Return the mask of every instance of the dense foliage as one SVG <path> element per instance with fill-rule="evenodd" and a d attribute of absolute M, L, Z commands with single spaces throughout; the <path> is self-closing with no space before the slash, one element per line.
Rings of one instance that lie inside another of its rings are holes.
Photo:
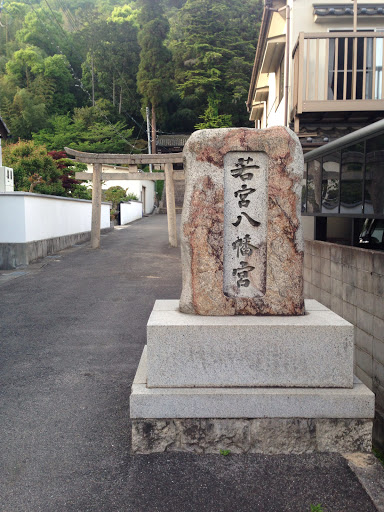
<path fill-rule="evenodd" d="M 14 0 L 0 0 L 0 113 L 12 132 L 13 140 L 33 140 L 35 149 L 41 144 L 49 151 L 62 151 L 65 145 L 90 152 L 141 152 L 146 146 L 145 106 L 153 108 L 152 116 L 156 115 L 158 133 L 191 133 L 195 128 L 249 125 L 245 104 L 257 39 L 262 10 L 262 0 Z M 40 191 L 47 185 L 41 182 L 33 188 Z M 49 178 L 52 188 L 55 181 Z"/>

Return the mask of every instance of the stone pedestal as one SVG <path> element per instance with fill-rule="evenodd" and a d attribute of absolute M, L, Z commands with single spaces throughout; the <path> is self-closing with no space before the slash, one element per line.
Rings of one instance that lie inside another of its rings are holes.
<path fill-rule="evenodd" d="M 177 300 L 156 302 L 147 326 L 147 384 L 149 388 L 176 387 L 300 387 L 353 388 L 353 325 L 315 301 L 306 301 L 306 315 L 285 317 L 277 316 L 224 316 L 220 317 L 191 315 L 179 312 L 178 304 Z"/>
<path fill-rule="evenodd" d="M 227 317 L 201 317 L 193 315 L 184 315 L 178 311 L 178 301 L 157 301 L 148 324 L 148 346 L 144 350 L 132 389 L 130 411 L 132 422 L 132 450 L 135 454 L 169 451 L 190 451 L 198 453 L 219 453 L 219 449 L 229 449 L 235 453 L 306 453 L 316 451 L 367 451 L 371 449 L 374 394 L 353 375 L 353 326 L 317 302 L 306 301 L 307 314 L 299 317 L 238 317 L 229 323 Z"/>
<path fill-rule="evenodd" d="M 359 380 L 353 380 L 353 326 L 321 304 L 303 299 L 303 242 L 300 210 L 303 169 L 302 148 L 296 135 L 283 126 L 264 130 L 240 128 L 197 131 L 190 137 L 184 149 L 186 187 L 181 226 L 181 249 L 183 285 L 180 301 L 157 301 L 148 323 L 147 344 L 131 391 L 132 449 L 136 454 L 175 450 L 202 453 L 218 453 L 222 448 L 238 453 L 301 453 L 317 451 L 366 451 L 371 449 L 374 396 Z"/>

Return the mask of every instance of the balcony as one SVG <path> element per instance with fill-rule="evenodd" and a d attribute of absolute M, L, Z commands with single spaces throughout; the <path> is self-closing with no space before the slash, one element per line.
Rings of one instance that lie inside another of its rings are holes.
<path fill-rule="evenodd" d="M 325 33 L 300 33 L 298 40 L 293 50 L 293 70 L 294 74 L 293 91 L 293 105 L 291 116 L 295 121 L 295 130 L 298 131 L 299 117 L 308 113 L 352 113 L 371 112 L 377 116 L 377 111 L 384 111 L 384 83 L 383 78 L 384 32 L 361 31 L 355 32 L 342 31 Z"/>

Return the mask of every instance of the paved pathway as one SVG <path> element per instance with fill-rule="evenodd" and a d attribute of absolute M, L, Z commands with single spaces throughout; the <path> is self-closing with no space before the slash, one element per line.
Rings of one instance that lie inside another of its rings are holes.
<path fill-rule="evenodd" d="M 131 457 L 129 453 L 129 424 L 128 409 L 130 388 L 145 340 L 145 326 L 155 299 L 178 299 L 181 288 L 180 250 L 168 247 L 165 215 L 146 218 L 102 237 L 102 248 L 92 252 L 87 245 L 72 248 L 15 273 L 0 271 L 0 512 L 116 512 L 307 512 L 312 504 L 322 503 L 326 512 L 372 512 L 377 510 L 343 457 L 336 455 L 274 456 L 199 456 L 173 453 Z"/>

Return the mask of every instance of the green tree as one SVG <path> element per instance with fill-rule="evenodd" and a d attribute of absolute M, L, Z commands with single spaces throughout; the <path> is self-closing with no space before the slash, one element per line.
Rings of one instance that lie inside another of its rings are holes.
<path fill-rule="evenodd" d="M 208 106 L 203 115 L 199 117 L 204 121 L 201 123 L 199 123 L 194 127 L 199 130 L 203 129 L 222 128 L 231 126 L 231 115 L 225 114 L 219 115 L 218 110 L 218 100 L 209 95 L 208 100 Z"/>
<path fill-rule="evenodd" d="M 262 3 L 257 0 L 188 0 L 172 21 L 170 47 L 173 52 L 176 65 L 175 80 L 184 99 L 188 98 L 194 110 L 200 109 L 200 115 L 208 103 L 208 98 L 218 99 L 224 113 L 232 115 L 232 120 L 235 125 L 247 123 L 244 106 L 250 79 L 262 8 Z"/>
<path fill-rule="evenodd" d="M 55 114 L 72 110 L 76 105 L 75 96 L 73 92 L 74 85 L 74 81 L 69 69 L 69 63 L 65 56 L 56 54 L 48 57 L 44 61 L 44 77 L 46 86 L 51 83 L 52 87 L 52 95 L 49 107 L 49 114 Z"/>
<path fill-rule="evenodd" d="M 68 45 L 69 41 L 62 26 L 63 22 L 62 15 L 57 11 L 50 11 L 49 8 L 36 6 L 26 14 L 22 27 L 16 32 L 16 40 L 21 44 L 31 45 L 37 47 L 48 56 L 57 53 L 57 47 L 61 47 L 65 53 L 68 49 Z"/>
<path fill-rule="evenodd" d="M 83 66 L 83 81 L 89 88 L 93 87 L 95 91 L 95 99 L 108 98 L 116 108 L 120 115 L 126 110 L 137 113 L 141 110 L 134 105 L 141 105 L 136 90 L 136 75 L 138 71 L 140 49 L 138 45 L 137 36 L 138 29 L 136 21 L 137 11 L 120 9 L 114 11 L 114 22 L 111 17 L 108 21 L 101 21 L 97 23 L 96 28 L 99 38 L 97 45 L 88 52 L 86 61 Z"/>
<path fill-rule="evenodd" d="M 124 153 L 131 152 L 132 148 L 130 144 L 133 130 L 129 128 L 121 121 L 112 124 L 107 122 L 108 116 L 108 109 L 112 106 L 105 100 L 100 100 L 95 107 L 86 107 L 75 109 L 73 117 L 60 115 L 55 116 L 50 119 L 47 127 L 33 134 L 33 138 L 37 144 L 43 144 L 50 150 L 61 151 L 66 146 L 83 151 L 102 153 L 110 152 L 113 153 Z"/>
<path fill-rule="evenodd" d="M 128 193 L 129 188 L 125 189 L 120 186 L 113 186 L 102 192 L 106 201 L 112 202 L 112 208 L 116 211 L 120 202 L 126 202 L 133 199 L 138 200 L 137 194 L 132 193 Z"/>
<path fill-rule="evenodd" d="M 48 155 L 45 147 L 36 145 L 33 141 L 19 141 L 18 143 L 5 146 L 3 152 L 3 160 L 5 165 L 13 168 L 14 172 L 15 191 L 29 191 L 34 184 L 33 191 L 37 193 L 52 195 L 65 196 L 65 190 L 60 179 L 62 173 L 57 167 L 53 159 Z"/>
<path fill-rule="evenodd" d="M 75 179 L 75 173 L 78 171 L 83 171 L 87 169 L 87 165 L 73 160 L 69 159 L 64 151 L 51 151 L 47 154 L 52 157 L 57 167 L 62 173 L 60 177 L 63 186 L 65 190 L 66 196 L 74 198 L 85 199 L 91 200 L 92 196 L 91 191 L 79 181 Z"/>
<path fill-rule="evenodd" d="M 139 44 L 141 48 L 139 70 L 137 76 L 137 84 L 139 92 L 143 95 L 143 106 L 151 105 L 152 111 L 152 151 L 155 152 L 156 148 L 156 118 L 157 112 L 164 113 L 164 107 L 172 89 L 172 56 L 170 51 L 166 47 L 164 43 L 169 30 L 169 25 L 168 21 L 164 15 L 163 9 L 159 0 L 140 0 L 141 9 L 138 19 L 140 25 L 140 29 L 138 37 Z"/>
<path fill-rule="evenodd" d="M 44 58 L 43 54 L 39 48 L 30 45 L 15 52 L 6 65 L 7 76 L 14 85 L 20 87 L 29 87 L 34 78 L 44 72 Z"/>

